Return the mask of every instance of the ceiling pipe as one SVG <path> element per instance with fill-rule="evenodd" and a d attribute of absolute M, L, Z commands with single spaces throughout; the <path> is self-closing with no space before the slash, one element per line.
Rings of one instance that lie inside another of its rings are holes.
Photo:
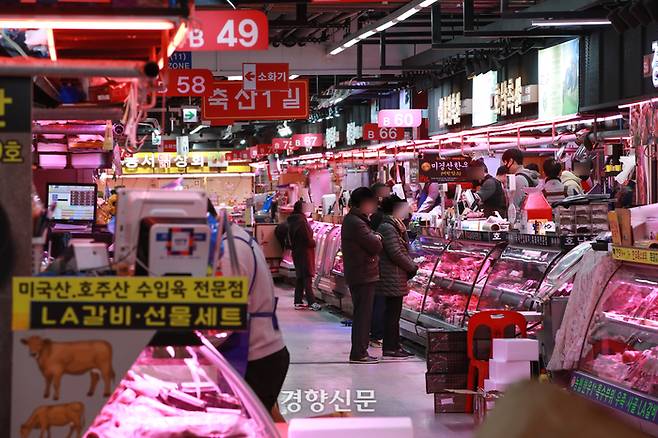
<path fill-rule="evenodd" d="M 129 78 L 156 78 L 160 70 L 156 62 L 142 62 L 107 60 L 62 60 L 52 61 L 48 59 L 22 58 L 4 58 L 0 64 L 0 76 L 37 76 L 60 77 L 106 77 Z"/>
<path fill-rule="evenodd" d="M 123 116 L 123 108 L 118 106 L 114 107 L 106 107 L 91 105 L 65 105 L 55 108 L 32 108 L 32 116 L 34 120 L 121 120 Z"/>
<path fill-rule="evenodd" d="M 104 135 L 105 131 L 105 125 L 53 125 L 45 125 L 33 124 L 32 133 L 37 134 L 52 134 L 75 135 Z"/>
<path fill-rule="evenodd" d="M 509 142 L 511 143 L 493 144 L 488 144 L 470 147 L 463 147 L 463 153 L 468 154 L 475 152 L 492 152 L 514 148 L 518 148 L 519 144 L 516 142 Z M 546 139 L 522 139 L 521 146 L 524 148 L 549 144 Z M 424 149 L 424 151 L 431 151 L 440 152 L 442 156 L 457 156 L 462 155 L 462 149 L 449 149 L 445 150 L 433 149 Z M 577 136 L 573 134 L 560 136 L 558 140 L 561 143 L 571 142 L 576 140 Z M 538 152 L 544 152 L 543 151 L 536 151 Z"/>

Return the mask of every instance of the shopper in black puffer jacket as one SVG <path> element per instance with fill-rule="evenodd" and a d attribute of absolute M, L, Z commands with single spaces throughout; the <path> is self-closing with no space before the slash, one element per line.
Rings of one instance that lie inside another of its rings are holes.
<path fill-rule="evenodd" d="M 382 202 L 382 208 L 384 215 L 382 222 L 378 228 L 378 232 L 382 237 L 383 250 L 379 261 L 380 279 L 376 287 L 376 293 L 384 296 L 386 301 L 385 306 L 383 349 L 382 360 L 390 360 L 405 359 L 414 355 L 403 350 L 400 345 L 399 324 L 403 299 L 408 293 L 407 281 L 416 274 L 418 267 L 409 254 L 409 245 L 406 228 L 403 222 L 409 215 L 410 209 L 408 202 L 393 194 Z"/>

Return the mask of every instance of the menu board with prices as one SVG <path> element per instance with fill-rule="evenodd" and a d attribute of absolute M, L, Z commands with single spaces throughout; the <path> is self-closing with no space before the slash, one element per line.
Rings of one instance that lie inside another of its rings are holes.
<path fill-rule="evenodd" d="M 468 181 L 467 172 L 471 157 L 452 157 L 444 158 L 440 156 L 438 152 L 422 152 L 419 156 L 419 182 L 436 182 L 440 183 Z"/>
<path fill-rule="evenodd" d="M 637 392 L 620 387 L 581 372 L 575 372 L 571 380 L 570 389 L 575 393 L 631 416 L 656 424 L 658 424 L 658 400 L 648 395 Z"/>

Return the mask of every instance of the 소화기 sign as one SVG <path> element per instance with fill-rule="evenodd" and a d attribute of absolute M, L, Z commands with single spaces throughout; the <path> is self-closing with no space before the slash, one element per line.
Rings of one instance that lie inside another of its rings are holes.
<path fill-rule="evenodd" d="M 289 65 L 286 63 L 243 63 L 243 90 L 288 90 L 289 86 L 288 82 L 289 70 Z"/>
<path fill-rule="evenodd" d="M 308 82 L 304 80 L 289 81 L 289 89 L 284 91 L 278 90 L 244 90 L 240 81 L 221 81 L 215 82 L 211 85 L 209 94 L 203 98 L 203 118 L 216 121 L 221 120 L 229 122 L 241 120 L 277 120 L 308 119 L 309 105 Z"/>
<path fill-rule="evenodd" d="M 51 328 L 83 329 L 88 328 L 117 329 L 229 329 L 240 330 L 246 327 L 246 309 L 248 297 L 248 280 L 242 277 L 80 277 L 13 277 L 13 305 L 12 330 Z"/>
<path fill-rule="evenodd" d="M 437 182 L 442 183 L 464 181 L 468 180 L 467 169 L 470 162 L 470 157 L 452 157 L 442 158 L 437 152 L 421 152 L 419 155 L 419 182 Z"/>
<path fill-rule="evenodd" d="M 383 127 L 417 127 L 421 125 L 422 121 L 422 110 L 418 109 L 407 109 L 403 110 L 380 110 L 378 113 L 378 126 Z"/>
<path fill-rule="evenodd" d="M 269 29 L 267 17 L 262 11 L 252 10 L 207 10 L 194 12 L 192 23 L 197 24 L 188 33 L 186 38 L 179 49 L 185 51 L 225 51 L 248 50 L 267 50 L 269 43 L 268 35 Z"/>

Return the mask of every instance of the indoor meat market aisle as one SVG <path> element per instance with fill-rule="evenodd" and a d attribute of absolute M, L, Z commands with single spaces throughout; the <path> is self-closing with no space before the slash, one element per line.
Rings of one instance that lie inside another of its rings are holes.
<path fill-rule="evenodd" d="M 293 292 L 290 287 L 278 285 L 277 291 L 280 298 L 277 313 L 291 357 L 291 365 L 279 401 L 281 411 L 287 419 L 320 415 L 334 411 L 334 406 L 351 411 L 352 416 L 408 416 L 412 418 L 416 438 L 441 436 L 460 437 L 471 437 L 473 429 L 471 416 L 464 414 L 443 414 L 434 416 L 432 396 L 425 393 L 425 362 L 421 357 L 401 362 L 385 362 L 373 365 L 351 364 L 347 363 L 350 346 L 350 328 L 340 325 L 341 317 L 326 310 L 319 312 L 293 310 L 292 300 Z M 375 403 L 365 403 L 374 390 Z M 349 407 L 346 400 L 348 390 L 350 396 Z M 324 395 L 326 400 L 314 400 Z M 375 412 L 359 412 L 367 409 Z"/>

